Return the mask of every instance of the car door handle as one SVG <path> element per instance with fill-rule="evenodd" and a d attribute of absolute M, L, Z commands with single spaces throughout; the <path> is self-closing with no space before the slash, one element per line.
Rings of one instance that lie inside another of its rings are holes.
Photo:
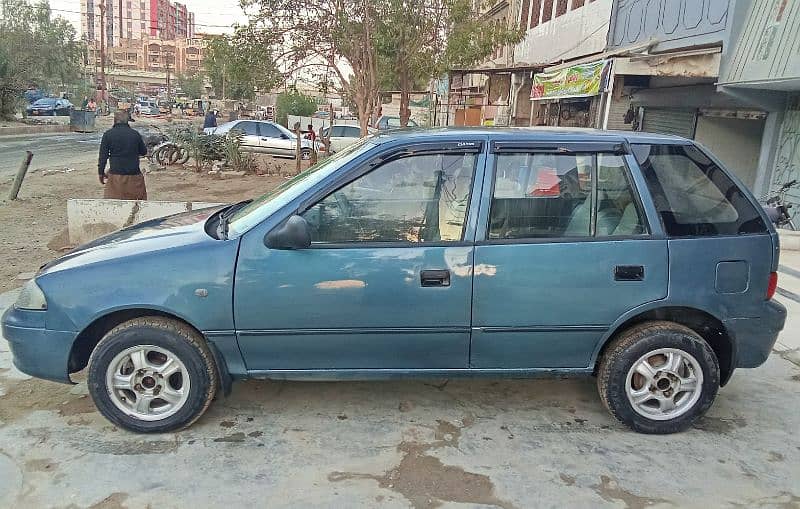
<path fill-rule="evenodd" d="M 643 281 L 645 272 L 644 267 L 640 265 L 617 265 L 614 270 L 614 279 L 617 281 Z"/>
<path fill-rule="evenodd" d="M 423 270 L 420 274 L 420 282 L 422 287 L 450 287 L 450 274 L 449 270 Z"/>

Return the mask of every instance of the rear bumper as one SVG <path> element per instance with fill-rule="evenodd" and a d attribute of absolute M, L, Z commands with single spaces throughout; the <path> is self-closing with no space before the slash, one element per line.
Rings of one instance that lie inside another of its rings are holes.
<path fill-rule="evenodd" d="M 21 326 L 17 323 L 24 321 L 25 315 L 33 312 L 16 310 L 12 307 L 5 312 L 2 321 L 2 332 L 9 345 L 14 366 L 22 372 L 35 377 L 63 383 L 72 383 L 69 377 L 68 368 L 68 361 L 70 352 L 77 332 L 55 331 L 40 327 Z"/>
<path fill-rule="evenodd" d="M 755 368 L 766 362 L 785 323 L 787 312 L 784 306 L 774 300 L 766 301 L 759 318 L 741 318 L 726 320 L 724 324 L 728 332 L 732 337 L 736 346 L 735 361 L 735 368 Z"/>

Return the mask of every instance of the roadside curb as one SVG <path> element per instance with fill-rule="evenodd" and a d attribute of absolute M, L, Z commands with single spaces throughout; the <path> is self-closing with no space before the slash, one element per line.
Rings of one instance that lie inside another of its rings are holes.
<path fill-rule="evenodd" d="M 11 136 L 31 134 L 52 133 L 70 132 L 70 125 L 33 125 L 31 126 L 9 127 L 4 128 L 0 127 L 0 137 L 7 136 Z"/>

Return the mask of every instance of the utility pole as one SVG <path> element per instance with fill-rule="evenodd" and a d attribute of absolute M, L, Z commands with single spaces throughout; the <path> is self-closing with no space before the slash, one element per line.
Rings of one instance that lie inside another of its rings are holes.
<path fill-rule="evenodd" d="M 105 13 L 106 11 L 105 0 L 100 0 L 100 68 L 99 77 L 97 85 L 101 93 L 101 100 L 105 101 L 105 56 L 105 29 L 106 17 Z"/>

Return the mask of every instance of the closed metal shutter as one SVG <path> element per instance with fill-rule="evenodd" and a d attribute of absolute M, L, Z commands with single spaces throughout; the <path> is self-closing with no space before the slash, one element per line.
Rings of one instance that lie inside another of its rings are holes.
<path fill-rule="evenodd" d="M 690 139 L 694 137 L 696 121 L 696 110 L 664 108 L 657 108 L 645 107 L 643 123 L 643 131 L 663 134 L 667 134 L 681 136 Z"/>
<path fill-rule="evenodd" d="M 625 116 L 630 107 L 630 98 L 627 96 L 623 96 L 618 99 L 612 98 L 610 105 L 607 127 L 608 130 L 616 130 L 631 131 L 633 123 L 627 125 L 624 121 Z"/>

